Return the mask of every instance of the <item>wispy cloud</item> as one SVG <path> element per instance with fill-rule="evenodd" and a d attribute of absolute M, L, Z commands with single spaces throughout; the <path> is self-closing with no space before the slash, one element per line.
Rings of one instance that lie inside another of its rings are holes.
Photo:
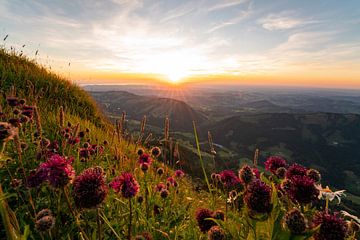
<path fill-rule="evenodd" d="M 251 15 L 253 11 L 252 8 L 252 3 L 250 3 L 247 8 L 246 10 L 242 10 L 236 17 L 232 18 L 227 21 L 222 22 L 211 27 L 207 32 L 207 33 L 211 33 L 226 27 L 229 26 L 237 24 Z"/>
<path fill-rule="evenodd" d="M 220 1 L 217 3 L 211 6 L 206 8 L 206 11 L 209 12 L 220 10 L 226 9 L 227 8 L 234 7 L 241 4 L 248 2 L 249 0 L 230 0 L 225 1 Z"/>
<path fill-rule="evenodd" d="M 286 11 L 276 14 L 270 14 L 266 17 L 261 19 L 258 21 L 264 29 L 271 30 L 269 31 L 278 30 L 285 30 L 294 28 L 312 23 L 314 23 L 314 21 L 305 20 L 298 18 L 292 16 L 296 14 L 295 13 L 291 11 Z"/>

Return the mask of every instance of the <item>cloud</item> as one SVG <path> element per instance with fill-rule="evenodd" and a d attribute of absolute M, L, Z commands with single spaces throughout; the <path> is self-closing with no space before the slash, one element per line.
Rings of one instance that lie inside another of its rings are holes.
<path fill-rule="evenodd" d="M 211 33 L 226 27 L 237 24 L 243 20 L 249 17 L 253 12 L 252 7 L 252 3 L 251 3 L 247 6 L 249 7 L 245 10 L 242 10 L 237 16 L 228 20 L 229 21 L 222 22 L 211 27 L 207 32 L 207 33 Z"/>
<path fill-rule="evenodd" d="M 207 8 L 206 9 L 207 12 L 211 12 L 219 10 L 221 10 L 232 7 L 248 2 L 248 0 L 232 0 L 230 1 L 221 1 L 218 3 L 211 6 Z"/>
<path fill-rule="evenodd" d="M 258 21 L 264 29 L 266 29 L 270 31 L 279 30 L 283 30 L 292 29 L 297 27 L 306 25 L 307 24 L 314 23 L 314 21 L 306 21 L 299 18 L 290 17 L 296 14 L 293 12 L 285 11 L 277 14 L 270 14 L 266 17 L 261 19 Z"/>

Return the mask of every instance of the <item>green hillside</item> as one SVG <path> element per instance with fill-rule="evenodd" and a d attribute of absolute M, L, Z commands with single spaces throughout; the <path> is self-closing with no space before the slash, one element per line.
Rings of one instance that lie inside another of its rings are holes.
<path fill-rule="evenodd" d="M 1 218 L 0 239 L 192 239 L 282 239 L 356 239 L 358 220 L 348 215 L 335 214 L 329 207 L 330 196 L 340 194 L 320 187 L 320 176 L 316 170 L 295 165 L 289 167 L 282 158 L 269 158 L 266 164 L 267 171 L 259 174 L 257 163 L 241 166 L 239 174 L 232 171 L 217 173 L 205 173 L 203 180 L 205 187 L 194 184 L 190 177 L 191 173 L 184 173 L 177 167 L 171 168 L 166 165 L 170 156 L 165 155 L 173 145 L 166 138 L 160 150 L 154 146 L 140 150 L 145 140 L 137 135 L 125 136 L 121 123 L 115 128 L 103 117 L 90 97 L 77 86 L 70 83 L 23 57 L 0 50 L 1 91 L 0 102 L 0 210 Z M 196 153 L 202 153 L 195 133 L 195 142 L 198 146 Z M 200 154 L 197 165 L 204 167 Z M 322 199 L 317 198 L 321 192 Z"/>

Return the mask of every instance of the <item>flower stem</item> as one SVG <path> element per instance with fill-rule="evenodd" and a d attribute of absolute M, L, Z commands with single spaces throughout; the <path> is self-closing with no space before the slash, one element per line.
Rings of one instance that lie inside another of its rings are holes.
<path fill-rule="evenodd" d="M 97 208 L 97 219 L 98 235 L 98 239 L 101 240 L 102 238 L 102 232 L 101 223 L 100 214 L 100 210 L 101 209 Z"/>
<path fill-rule="evenodd" d="M 129 202 L 129 220 L 128 235 L 128 240 L 131 240 L 132 232 L 132 202 L 130 197 Z"/>
<path fill-rule="evenodd" d="M 70 200 L 66 189 L 66 185 L 63 189 L 66 201 L 69 209 L 75 220 L 77 226 L 85 239 L 86 240 L 90 240 L 86 233 L 85 232 L 80 225 L 76 214 L 72 207 L 71 206 Z"/>

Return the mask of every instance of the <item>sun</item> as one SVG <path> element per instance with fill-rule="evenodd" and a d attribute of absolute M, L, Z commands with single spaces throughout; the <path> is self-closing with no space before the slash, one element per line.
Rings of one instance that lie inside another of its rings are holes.
<path fill-rule="evenodd" d="M 171 72 L 166 74 L 167 79 L 172 83 L 175 84 L 179 83 L 182 79 L 183 79 L 188 75 L 184 72 L 178 71 L 173 71 Z"/>

